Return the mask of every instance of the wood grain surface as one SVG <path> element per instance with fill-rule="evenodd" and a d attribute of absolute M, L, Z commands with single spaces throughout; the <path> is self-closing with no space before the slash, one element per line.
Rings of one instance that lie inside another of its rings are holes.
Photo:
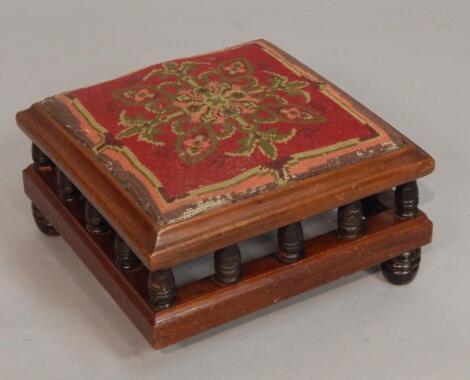
<path fill-rule="evenodd" d="M 335 231 L 320 236 L 306 242 L 304 258 L 291 264 L 282 263 L 272 254 L 241 265 L 241 281 L 233 285 L 225 286 L 216 283 L 208 277 L 178 288 L 175 303 L 167 309 L 155 312 L 147 303 L 147 288 L 148 270 L 143 266 L 133 271 L 121 272 L 114 263 L 114 234 L 102 235 L 91 235 L 86 228 L 83 201 L 65 205 L 60 199 L 56 189 L 54 170 L 37 171 L 31 165 L 23 173 L 26 194 L 63 237 L 150 343 L 154 348 L 162 348 L 224 323 L 359 270 L 381 263 L 403 253 L 417 249 L 431 241 L 432 224 L 423 212 L 419 212 L 415 218 L 407 219 L 396 216 L 395 211 L 374 203 L 374 197 L 367 199 L 365 210 L 368 217 L 363 236 L 352 240 L 339 239 Z"/>

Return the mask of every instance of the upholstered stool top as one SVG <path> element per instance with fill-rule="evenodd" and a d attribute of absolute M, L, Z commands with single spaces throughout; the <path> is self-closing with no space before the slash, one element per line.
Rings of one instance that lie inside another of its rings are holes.
<path fill-rule="evenodd" d="M 39 146 L 56 159 L 79 188 L 96 200 L 96 206 L 139 254 L 148 258 L 147 265 L 152 268 L 180 262 L 226 244 L 282 225 L 342 203 L 341 194 L 348 191 L 358 198 L 406 179 L 400 177 L 398 168 L 403 165 L 415 165 L 414 178 L 431 170 L 432 159 L 388 125 L 320 76 L 266 41 L 258 40 L 212 53 L 158 64 L 101 84 L 64 93 L 48 98 L 17 118 L 28 134 L 33 135 Z M 119 200 L 110 189 L 123 194 Z M 147 233 L 138 232 L 139 224 Z M 125 213 L 116 209 L 134 210 Z M 212 238 L 202 240 L 203 234 Z"/>

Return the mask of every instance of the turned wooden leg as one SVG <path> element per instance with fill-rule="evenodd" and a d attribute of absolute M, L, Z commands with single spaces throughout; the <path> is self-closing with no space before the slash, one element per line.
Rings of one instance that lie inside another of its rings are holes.
<path fill-rule="evenodd" d="M 111 228 L 107 222 L 88 200 L 85 207 L 85 213 L 86 227 L 89 232 L 96 235 L 103 235 L 111 232 Z"/>
<path fill-rule="evenodd" d="M 361 201 L 356 201 L 349 204 L 339 207 L 337 215 L 338 221 L 338 227 L 337 234 L 339 238 L 344 239 L 353 239 L 358 237 L 362 235 L 364 230 L 364 218 L 362 206 Z"/>
<path fill-rule="evenodd" d="M 41 151 L 35 144 L 31 144 L 31 151 L 34 167 L 37 169 L 53 169 L 56 165 L 50 160 L 48 156 Z"/>
<path fill-rule="evenodd" d="M 58 169 L 57 172 L 57 183 L 59 196 L 63 202 L 67 203 L 71 203 L 75 202 L 79 200 L 81 195 L 78 190 L 64 173 Z"/>
<path fill-rule="evenodd" d="M 31 144 L 31 153 L 34 167 L 38 170 L 51 170 L 55 168 L 54 163 L 50 160 L 48 156 L 41 151 L 35 144 Z M 48 220 L 44 216 L 38 208 L 32 203 L 31 205 L 33 217 L 36 224 L 40 231 L 45 234 L 49 236 L 55 236 L 59 235 L 59 234 Z"/>
<path fill-rule="evenodd" d="M 291 263 L 299 260 L 304 257 L 305 250 L 304 249 L 304 238 L 303 233 L 302 226 L 300 222 L 296 222 L 283 227 L 278 230 L 278 247 L 277 258 L 281 261 L 287 263 Z"/>
<path fill-rule="evenodd" d="M 129 271 L 135 269 L 140 266 L 140 262 L 136 255 L 120 237 L 116 234 L 114 246 L 115 256 L 115 263 L 117 267 L 124 271 Z"/>
<path fill-rule="evenodd" d="M 421 250 L 419 247 L 418 249 L 408 252 L 397 257 L 387 261 L 381 264 L 382 271 L 385 278 L 391 283 L 395 285 L 404 285 L 410 283 L 415 277 L 418 271 L 420 263 L 421 257 Z"/>
<path fill-rule="evenodd" d="M 33 217 L 35 222 L 38 227 L 40 231 L 49 236 L 58 236 L 59 234 L 52 225 L 44 216 L 38 208 L 33 204 L 31 204 Z"/>
<path fill-rule="evenodd" d="M 154 309 L 164 309 L 170 307 L 174 301 L 176 297 L 176 290 L 175 281 L 172 269 L 169 268 L 155 271 L 149 273 L 148 285 L 148 289 L 149 303 Z"/>
<path fill-rule="evenodd" d="M 411 218 L 415 217 L 418 213 L 418 208 L 419 198 L 417 182 L 416 181 L 412 181 L 396 187 L 395 195 L 396 203 L 396 211 L 398 216 L 405 218 Z"/>
<path fill-rule="evenodd" d="M 214 265 L 215 273 L 212 278 L 216 283 L 225 284 L 232 284 L 238 282 L 240 278 L 241 268 L 241 255 L 239 249 L 237 245 L 232 245 L 216 251 L 215 250 L 214 257 Z"/>
<path fill-rule="evenodd" d="M 397 285 L 404 285 L 410 283 L 416 275 L 421 261 L 421 248 L 403 254 L 397 257 L 382 263 L 381 267 L 384 277 L 391 283 Z M 404 184 L 397 187 L 395 192 L 396 210 L 397 215 L 403 218 L 412 218 L 418 215 L 419 194 L 416 180 Z"/>

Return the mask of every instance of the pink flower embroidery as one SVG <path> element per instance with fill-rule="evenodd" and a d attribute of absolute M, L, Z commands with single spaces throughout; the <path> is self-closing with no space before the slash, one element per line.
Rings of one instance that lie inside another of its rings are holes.
<path fill-rule="evenodd" d="M 210 141 L 208 137 L 202 134 L 200 134 L 187 138 L 183 141 L 183 145 L 185 150 L 188 154 L 192 156 L 200 154 L 210 148 Z"/>
<path fill-rule="evenodd" d="M 223 66 L 223 70 L 228 72 L 230 75 L 234 75 L 246 73 L 247 71 L 247 69 L 243 62 L 239 61 L 235 61 L 227 65 Z"/>
<path fill-rule="evenodd" d="M 141 102 L 150 98 L 154 98 L 154 94 L 147 89 L 143 88 L 142 89 L 135 91 L 137 90 L 131 90 L 124 93 L 124 96 L 128 99 L 137 102 Z"/>
<path fill-rule="evenodd" d="M 285 109 L 281 109 L 280 112 L 290 121 L 299 119 L 303 116 L 302 115 L 299 109 L 295 107 L 290 107 L 292 108 Z"/>
<path fill-rule="evenodd" d="M 165 146 L 171 140 L 164 140 L 169 130 L 176 135 L 175 150 L 183 162 L 190 164 L 201 162 L 215 152 L 229 156 L 239 156 L 250 157 L 256 150 L 271 160 L 277 159 L 277 145 L 286 143 L 296 135 L 298 124 L 325 122 L 325 117 L 309 105 L 310 95 L 304 88 L 310 86 L 308 82 L 292 80 L 280 74 L 266 71 L 261 79 L 254 75 L 255 69 L 249 60 L 242 57 L 221 62 L 199 62 L 166 63 L 145 76 L 142 83 L 116 91 L 113 96 L 131 108 L 122 110 L 119 115 L 119 125 L 125 127 L 119 134 L 117 138 L 129 138 L 135 136 L 140 140 L 158 146 Z M 231 143 L 221 146 L 220 142 L 225 140 Z"/>

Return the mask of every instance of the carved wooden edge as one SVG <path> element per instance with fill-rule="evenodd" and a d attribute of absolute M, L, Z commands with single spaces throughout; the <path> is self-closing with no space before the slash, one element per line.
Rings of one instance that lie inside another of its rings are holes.
<path fill-rule="evenodd" d="M 91 201 L 116 231 L 126 242 L 150 271 L 167 268 L 241 241 L 342 205 L 388 189 L 431 173 L 434 168 L 434 161 L 428 154 L 410 142 L 402 149 L 298 181 L 253 198 L 237 202 L 182 222 L 162 227 L 155 224 L 150 218 L 119 185 L 116 181 L 70 133 L 44 110 L 38 103 L 28 109 L 17 114 L 18 125 L 64 172 L 85 197 Z"/>
<path fill-rule="evenodd" d="M 23 173 L 26 194 L 44 211 L 46 217 L 57 226 L 59 232 L 142 333 L 153 347 L 162 348 L 201 332 L 287 298 L 354 272 L 386 261 L 431 242 L 432 224 L 424 213 L 420 212 L 415 218 L 407 219 L 396 216 L 394 210 L 383 211 L 369 217 L 367 234 L 353 240 L 339 240 L 334 231 L 305 242 L 305 258 L 292 264 L 284 264 L 271 255 L 243 264 L 243 280 L 231 286 L 221 286 L 213 282 L 209 277 L 180 287 L 173 305 L 167 309 L 155 312 L 148 303 L 146 282 L 148 273 L 142 266 L 139 272 L 122 273 L 107 252 L 113 250 L 113 236 L 93 236 L 86 231 L 85 222 L 76 217 L 79 212 L 78 205 L 64 205 L 58 196 L 44 180 L 44 176 L 29 167 Z"/>
<path fill-rule="evenodd" d="M 126 242 L 139 257 L 144 264 L 148 263 L 148 258 L 154 250 L 156 237 L 156 232 L 148 215 L 142 210 L 136 207 L 133 200 L 115 181 L 110 173 L 106 171 L 87 149 L 80 145 L 78 141 L 71 136 L 66 127 L 58 123 L 40 104 L 36 103 L 26 110 L 18 112 L 16 116 L 17 124 L 22 130 L 60 169 L 79 190 L 97 209 L 103 215 L 113 228 Z"/>
<path fill-rule="evenodd" d="M 158 238 L 163 242 L 171 242 L 171 244 L 157 244 L 158 249 L 150 258 L 150 267 L 169 267 L 223 247 L 233 244 L 315 215 L 320 213 L 389 189 L 397 185 L 417 179 L 431 173 L 434 168 L 434 160 L 415 146 L 408 146 L 398 151 L 385 154 L 370 160 L 350 165 L 291 184 L 252 199 L 244 200 L 207 214 L 198 216 L 179 224 L 168 226 L 160 231 Z"/>

